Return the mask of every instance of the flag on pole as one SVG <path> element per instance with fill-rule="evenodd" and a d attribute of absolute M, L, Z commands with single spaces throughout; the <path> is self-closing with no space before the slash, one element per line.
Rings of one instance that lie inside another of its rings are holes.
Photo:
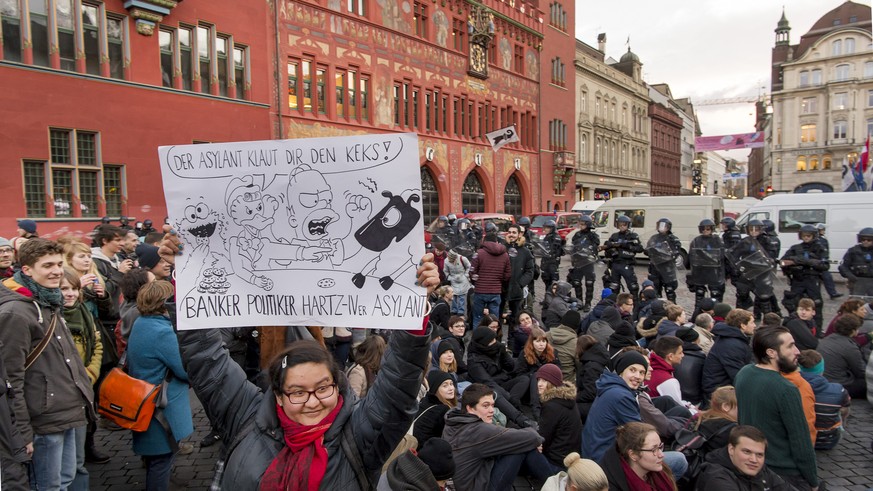
<path fill-rule="evenodd" d="M 873 164 L 870 163 L 869 156 L 870 136 L 868 135 L 865 145 L 862 149 L 860 156 L 860 161 L 862 168 L 862 174 L 867 190 L 873 191 Z"/>
<path fill-rule="evenodd" d="M 854 166 L 850 164 L 847 157 L 844 157 L 842 165 L 842 191 L 845 192 L 856 191 L 858 190 L 853 168 Z"/>
<path fill-rule="evenodd" d="M 503 146 L 507 144 L 520 141 L 516 130 L 514 126 L 515 125 L 496 130 L 485 135 L 491 145 L 494 152 L 498 150 Z"/>

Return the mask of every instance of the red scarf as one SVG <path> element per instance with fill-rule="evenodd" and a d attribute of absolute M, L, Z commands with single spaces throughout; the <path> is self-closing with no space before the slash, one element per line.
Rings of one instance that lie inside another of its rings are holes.
<path fill-rule="evenodd" d="M 675 491 L 676 487 L 673 480 L 665 471 L 655 472 L 648 472 L 646 480 L 641 479 L 625 460 L 621 457 L 620 462 L 627 481 L 629 491 Z"/>
<path fill-rule="evenodd" d="M 328 456 L 323 444 L 323 436 L 332 425 L 343 405 L 343 398 L 339 395 L 336 407 L 318 424 L 310 426 L 302 425 L 290 420 L 277 403 L 277 412 L 284 435 L 286 447 L 281 450 L 262 476 L 259 487 L 260 491 L 317 491 L 326 472 Z"/>

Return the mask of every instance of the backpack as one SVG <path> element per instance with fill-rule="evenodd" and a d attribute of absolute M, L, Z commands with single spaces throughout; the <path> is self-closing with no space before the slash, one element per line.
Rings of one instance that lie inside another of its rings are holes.
<path fill-rule="evenodd" d="M 679 489 L 693 489 L 700 473 L 707 453 L 704 449 L 705 444 L 710 440 L 721 434 L 734 428 L 738 424 L 734 423 L 730 423 L 722 426 L 719 430 L 712 434 L 707 436 L 701 427 L 698 425 L 697 429 L 682 428 L 677 431 L 674 436 L 674 442 L 671 450 L 680 452 L 685 456 L 688 464 L 687 470 L 677 482 Z"/>

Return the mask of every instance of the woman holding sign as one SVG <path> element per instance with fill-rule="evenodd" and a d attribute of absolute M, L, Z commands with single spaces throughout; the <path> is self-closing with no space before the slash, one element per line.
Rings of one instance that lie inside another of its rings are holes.
<path fill-rule="evenodd" d="M 228 446 L 223 475 L 217 477 L 222 488 L 238 490 L 331 489 L 353 490 L 375 488 L 382 466 L 406 433 L 417 410 L 417 396 L 427 361 L 429 340 L 423 328 L 416 331 L 394 331 L 381 368 L 365 397 L 360 402 L 350 389 L 346 378 L 327 350 L 315 342 L 298 340 L 276 357 L 269 369 L 271 390 L 263 392 L 247 381 L 244 371 L 230 359 L 217 329 L 179 332 L 181 352 L 187 367 L 189 379 L 210 418 Z M 417 282 L 431 292 L 439 283 L 438 269 L 428 253 L 417 270 Z M 166 259 L 178 252 L 178 242 L 174 236 L 167 236 L 161 253 Z"/>

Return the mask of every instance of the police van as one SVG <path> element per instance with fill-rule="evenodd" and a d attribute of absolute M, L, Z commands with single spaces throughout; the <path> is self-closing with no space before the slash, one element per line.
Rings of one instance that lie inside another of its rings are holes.
<path fill-rule="evenodd" d="M 668 218 L 672 223 L 672 231 L 682 242 L 681 261 L 687 268 L 687 253 L 690 242 L 699 234 L 698 226 L 701 220 L 708 218 L 718 223 L 723 216 L 724 210 L 723 199 L 718 196 L 696 196 L 625 197 L 614 198 L 601 205 L 591 216 L 598 229 L 601 244 L 617 231 L 616 218 L 623 215 L 631 218 L 631 229 L 638 234 L 644 247 L 651 236 L 657 233 L 657 221 L 662 218 Z"/>
<path fill-rule="evenodd" d="M 857 234 L 862 228 L 873 226 L 873 215 L 869 215 L 873 207 L 873 192 L 836 192 L 832 193 L 809 193 L 775 194 L 765 198 L 745 211 L 736 222 L 743 233 L 750 219 L 771 220 L 775 223 L 781 244 L 780 257 L 793 245 L 799 242 L 797 234 L 802 225 L 823 223 L 826 227 L 826 237 L 829 241 L 831 270 L 835 272 L 846 251 L 857 243 Z"/>

